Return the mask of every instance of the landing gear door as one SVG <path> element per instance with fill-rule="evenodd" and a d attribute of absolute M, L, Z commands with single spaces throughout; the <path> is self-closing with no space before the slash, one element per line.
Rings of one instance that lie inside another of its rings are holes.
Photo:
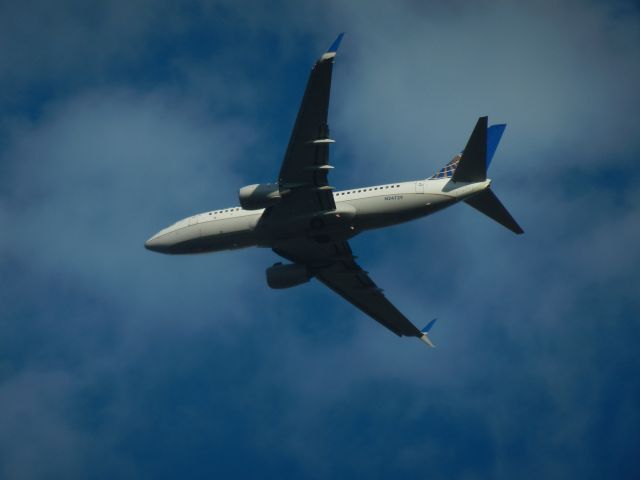
<path fill-rule="evenodd" d="M 415 184 L 415 192 L 421 194 L 425 193 L 424 192 L 424 181 L 420 180 L 422 181 L 416 181 Z"/>

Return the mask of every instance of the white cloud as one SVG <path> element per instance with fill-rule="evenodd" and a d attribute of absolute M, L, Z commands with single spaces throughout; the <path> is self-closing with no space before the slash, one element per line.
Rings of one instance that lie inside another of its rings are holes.
<path fill-rule="evenodd" d="M 640 64 L 635 56 L 640 15 L 632 11 L 620 22 L 610 5 L 573 2 L 536 5 L 493 2 L 479 8 L 399 8 L 380 2 L 363 9 L 361 4 L 345 4 L 344 9 L 353 19 L 351 36 L 345 42 L 345 53 L 337 61 L 336 97 L 340 100 L 334 104 L 334 136 L 344 142 L 359 167 L 385 177 L 392 173 L 410 178 L 422 172 L 426 177 L 446 162 L 463 147 L 477 117 L 486 114 L 495 122 L 509 123 L 499 157 L 511 160 L 498 168 L 511 172 L 521 170 L 526 160 L 528 172 L 539 174 L 557 166 L 558 151 L 562 153 L 562 166 L 577 165 L 601 166 L 605 158 L 615 157 L 617 162 L 629 162 L 629 154 L 637 148 L 638 121 L 630 107 L 639 101 L 636 86 L 640 81 Z"/>
<path fill-rule="evenodd" d="M 455 417 L 433 431 L 414 432 L 413 444 L 400 443 L 391 428 L 389 449 L 364 442 L 361 460 L 378 452 L 367 472 L 374 475 L 385 459 L 399 464 L 419 455 L 444 468 L 457 459 L 444 456 L 460 451 L 454 440 L 433 437 L 444 431 L 456 432 L 456 418 L 489 443 L 490 468 L 495 477 L 514 476 L 519 460 L 540 470 L 556 471 L 560 457 L 544 449 L 543 459 L 534 456 L 542 443 L 568 450 L 571 460 L 588 450 L 611 366 L 599 366 L 603 351 L 591 352 L 601 334 L 599 313 L 619 323 L 620 312 L 606 305 L 581 305 L 599 294 L 604 302 L 628 301 L 637 287 L 637 196 L 627 185 L 621 191 L 591 181 L 572 195 L 565 175 L 575 170 L 600 170 L 613 162 L 629 174 L 630 152 L 637 152 L 637 122 L 627 116 L 636 101 L 638 15 L 631 11 L 627 17 L 615 18 L 609 6 L 579 2 L 538 6 L 335 2 L 321 9 L 273 10 L 231 7 L 229 15 L 241 26 L 252 25 L 280 47 L 248 66 L 254 39 L 220 50 L 201 62 L 198 59 L 176 57 L 172 64 L 182 77 L 172 86 L 141 94 L 140 87 L 95 88 L 63 96 L 30 124 L 22 122 L 5 131 L 0 224 L 12 232 L 2 240 L 4 262 L 16 262 L 34 277 L 34 295 L 45 291 L 43 284 L 53 278 L 70 285 L 64 299 L 46 298 L 26 308 L 24 292 L 10 310 L 52 317 L 41 325 L 58 342 L 44 347 L 51 356 L 86 340 L 72 358 L 82 364 L 83 379 L 103 374 L 120 379 L 106 416 L 113 426 L 100 431 L 105 441 L 78 453 L 78 459 L 67 454 L 86 439 L 66 410 L 79 387 L 68 372 L 33 374 L 33 358 L 4 384 L 10 417 L 23 395 L 55 399 L 48 404 L 22 407 L 40 418 L 63 438 L 49 471 L 74 472 L 99 448 L 111 449 L 152 394 L 160 414 L 172 408 L 172 403 L 156 393 L 171 389 L 174 382 L 202 374 L 203 390 L 200 392 L 217 405 L 236 400 L 244 407 L 239 419 L 253 423 L 245 439 L 253 448 L 271 449 L 310 472 L 338 473 L 339 465 L 321 464 L 337 454 L 331 438 L 342 440 L 341 422 L 365 413 L 375 426 L 403 411 L 402 425 L 428 423 L 433 416 Z M 285 292 L 271 292 L 264 285 L 263 270 L 274 257 L 268 251 L 247 251 L 208 256 L 172 258 L 153 254 L 142 249 L 145 237 L 181 216 L 235 202 L 237 187 L 265 174 L 249 172 L 256 152 L 280 151 L 269 134 L 294 120 L 277 117 L 271 103 L 283 92 L 266 99 L 280 70 L 284 79 L 300 45 L 286 46 L 312 29 L 312 41 L 324 49 L 338 29 L 348 32 L 336 62 L 331 124 L 337 142 L 332 177 L 337 185 L 427 176 L 462 148 L 477 116 L 510 123 L 495 160 L 495 190 L 528 232 L 517 238 L 464 205 L 408 225 L 353 241 L 359 260 L 402 311 L 418 323 L 441 317 L 432 335 L 440 348 L 430 352 L 414 339 L 398 339 L 317 284 Z M 13 78 L 30 78 L 42 71 L 64 82 L 65 70 L 89 62 L 89 70 L 108 70 L 126 43 L 141 37 L 144 45 L 167 11 L 136 19 L 129 7 L 117 6 L 100 27 L 95 44 L 71 48 L 75 21 L 61 12 L 49 28 L 65 34 L 50 47 L 51 58 L 40 65 L 27 64 Z M 109 306 L 89 319 L 97 337 L 104 329 L 99 316 L 118 311 L 113 343 L 100 349 L 82 327 L 77 312 L 91 312 L 87 306 L 70 311 L 63 303 L 95 296 Z M 607 344 L 623 358 L 629 348 L 626 338 L 612 335 Z M 40 419 L 13 450 L 14 467 L 23 461 L 17 451 L 36 435 Z M 188 31 L 194 18 L 178 14 L 172 31 Z M 14 322 L 4 324 L 5 337 L 26 340 Z M 375 395 L 399 389 L 396 404 Z M 122 31 L 116 29 L 120 9 L 130 18 Z M 186 403 L 196 414 L 207 414 L 199 403 Z M 521 422 L 534 429 L 525 439 Z M 55 58 L 69 51 L 57 70 Z M 79 328 L 90 340 L 74 337 Z M 580 373 L 589 368 L 591 384 Z M 214 6 L 204 18 L 216 18 Z"/>

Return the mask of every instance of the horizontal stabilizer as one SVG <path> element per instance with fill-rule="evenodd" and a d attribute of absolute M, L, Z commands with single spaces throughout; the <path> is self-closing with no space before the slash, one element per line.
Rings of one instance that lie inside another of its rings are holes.
<path fill-rule="evenodd" d="M 487 188 L 478 194 L 465 200 L 464 200 L 467 204 L 496 221 L 516 234 L 521 234 L 525 232 L 522 229 L 496 196 L 489 188 Z"/>

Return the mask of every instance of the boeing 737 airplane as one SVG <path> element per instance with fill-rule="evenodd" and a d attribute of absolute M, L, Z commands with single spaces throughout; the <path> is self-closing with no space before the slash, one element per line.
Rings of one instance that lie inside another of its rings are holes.
<path fill-rule="evenodd" d="M 330 138 L 327 120 L 332 70 L 335 56 L 344 34 L 340 34 L 328 51 L 321 56 L 312 69 L 276 183 L 248 185 L 239 189 L 239 206 L 197 214 L 181 220 L 155 234 L 144 243 L 148 250 L 170 254 L 186 254 L 211 252 L 257 246 L 270 248 L 290 263 L 277 262 L 266 270 L 266 281 L 271 288 L 284 289 L 308 282 L 314 277 L 375 320 L 399 336 L 414 336 L 433 347 L 428 333 L 436 319 L 420 330 L 395 307 L 356 261 L 349 244 L 349 239 L 364 231 L 393 225 L 426 216 L 462 201 L 518 234 L 524 232 L 491 190 L 487 170 L 506 125 L 488 126 L 487 117 L 479 118 L 464 150 L 430 178 L 335 191 L 328 181 L 328 174 L 333 167 L 329 163 L 329 147 L 335 141 Z"/>

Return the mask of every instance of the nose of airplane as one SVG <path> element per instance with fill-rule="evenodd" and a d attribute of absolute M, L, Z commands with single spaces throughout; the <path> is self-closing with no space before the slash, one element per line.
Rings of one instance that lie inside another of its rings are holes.
<path fill-rule="evenodd" d="M 160 241 L 157 237 L 157 235 L 152 236 L 152 237 L 145 241 L 144 246 L 147 250 L 158 252 L 162 252 L 163 250 L 163 246 Z"/>

